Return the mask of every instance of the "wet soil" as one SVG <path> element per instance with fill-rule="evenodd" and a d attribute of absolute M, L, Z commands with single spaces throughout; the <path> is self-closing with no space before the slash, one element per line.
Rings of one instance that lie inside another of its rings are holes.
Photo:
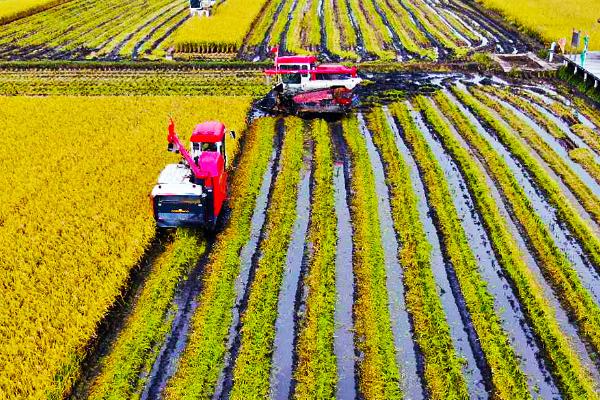
<path fill-rule="evenodd" d="M 299 309 L 303 292 L 302 287 L 303 279 L 306 269 L 308 251 L 306 238 L 310 219 L 312 160 L 312 150 L 310 147 L 305 154 L 304 165 L 301 180 L 299 184 L 296 208 L 296 220 L 287 254 L 286 263 L 282 285 L 279 295 L 278 311 L 275 326 L 274 352 L 272 358 L 272 366 L 270 382 L 271 386 L 271 398 L 275 400 L 284 400 L 289 398 L 292 385 L 293 369 L 296 364 L 295 350 L 296 346 Z"/>
<path fill-rule="evenodd" d="M 351 168 L 342 134 L 341 124 L 335 123 L 332 128 L 332 132 L 334 148 L 334 176 L 335 198 L 335 210 L 337 218 L 337 229 L 338 239 L 336 249 L 336 259 L 335 263 L 336 273 L 336 302 L 334 318 L 336 328 L 334 336 L 334 352 L 336 357 L 338 373 L 338 384 L 335 398 L 346 399 L 355 399 L 357 395 L 356 363 L 359 357 L 358 351 L 354 345 L 353 318 L 353 306 L 355 298 L 353 266 L 353 250 L 351 218 L 349 209 L 350 199 L 350 174 Z"/>

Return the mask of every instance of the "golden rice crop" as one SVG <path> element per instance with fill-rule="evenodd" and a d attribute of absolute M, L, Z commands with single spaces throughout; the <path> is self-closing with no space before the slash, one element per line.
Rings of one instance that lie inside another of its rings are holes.
<path fill-rule="evenodd" d="M 244 0 L 228 0 L 222 4 L 218 5 L 210 17 L 192 17 L 177 30 L 171 43 L 177 52 L 200 53 L 236 53 L 240 47 L 253 22 L 262 10 L 267 0 L 252 1 Z"/>
<path fill-rule="evenodd" d="M 597 21 L 600 16 L 597 12 L 597 2 L 594 9 L 594 3 L 586 0 L 572 0 L 568 1 L 554 0 L 521 1 L 515 0 L 477 0 L 485 6 L 499 11 L 510 21 L 514 22 L 531 31 L 538 33 L 545 41 L 550 42 L 565 38 L 570 42 L 571 32 L 573 28 L 579 29 L 591 35 L 590 50 L 600 50 L 600 25 Z"/>
<path fill-rule="evenodd" d="M 72 0 L 0 0 L 0 24 L 7 23 L 42 11 L 48 9 L 57 5 L 71 1 Z"/>
<path fill-rule="evenodd" d="M 177 122 L 178 130 L 185 140 L 194 124 L 206 119 L 219 118 L 232 129 L 242 129 L 251 98 L 237 97 L 45 97 L 0 97 L 0 118 L 5 129 L 0 138 L 0 185 L 11 190 L 0 190 L 0 281 L 3 289 L 0 298 L 0 363 L 0 392 L 3 398 L 56 398 L 62 396 L 78 375 L 78 364 L 100 320 L 118 297 L 132 267 L 139 261 L 155 232 L 148 195 L 158 173 L 168 161 L 176 161 L 178 157 L 166 152 L 166 133 L 167 117 L 170 113 Z"/>

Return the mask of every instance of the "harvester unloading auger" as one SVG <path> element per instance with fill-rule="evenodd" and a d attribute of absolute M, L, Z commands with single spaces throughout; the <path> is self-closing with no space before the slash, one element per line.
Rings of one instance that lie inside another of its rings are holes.
<path fill-rule="evenodd" d="M 278 50 L 276 46 L 272 51 L 275 55 L 274 69 L 265 70 L 265 75 L 276 77 L 276 84 L 268 95 L 260 104 L 262 108 L 270 110 L 294 114 L 303 113 L 346 113 L 357 104 L 357 100 L 353 91 L 356 86 L 362 82 L 361 78 L 357 76 L 357 67 L 349 67 L 339 64 L 317 64 L 317 56 L 278 56 Z"/>
<path fill-rule="evenodd" d="M 190 151 L 188 152 L 176 133 L 174 124 L 171 119 L 168 134 L 168 151 L 180 153 L 184 159 L 177 164 L 170 164 L 165 167 L 158 177 L 158 181 L 151 193 L 154 215 L 158 227 L 169 228 L 188 226 L 198 226 L 210 231 L 214 230 L 225 201 L 227 197 L 227 166 L 225 126 L 221 122 L 213 121 L 197 124 L 190 138 Z"/>

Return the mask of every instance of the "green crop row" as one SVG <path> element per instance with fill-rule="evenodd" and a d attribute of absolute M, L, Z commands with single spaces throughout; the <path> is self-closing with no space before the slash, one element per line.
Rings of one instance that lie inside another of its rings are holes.
<path fill-rule="evenodd" d="M 205 270 L 203 281 L 203 289 L 198 299 L 198 307 L 193 317 L 191 330 L 186 348 L 181 358 L 178 370 L 168 384 L 165 393 L 166 398 L 209 398 L 213 394 L 218 377 L 224 364 L 228 335 L 233 316 L 232 311 L 236 299 L 235 282 L 240 266 L 240 250 L 249 241 L 252 216 L 263 178 L 271 156 L 275 129 L 275 118 L 261 118 L 250 127 L 243 152 L 233 180 L 230 200 L 231 214 L 227 227 L 218 236 Z"/>
<path fill-rule="evenodd" d="M 596 182 L 600 183 L 600 165 L 597 163 L 593 153 L 589 149 L 585 148 L 577 148 L 569 151 L 569 157 L 582 166 L 592 177 Z"/>
<path fill-rule="evenodd" d="M 324 0 L 323 11 L 323 19 L 325 23 L 326 41 L 327 50 L 334 54 L 346 59 L 356 59 L 357 55 L 353 51 L 345 49 L 353 49 L 356 45 L 356 35 L 350 22 L 347 7 L 345 0 Z M 340 7 L 345 9 L 341 15 Z M 335 13 L 335 6 L 338 10 L 338 14 Z"/>
<path fill-rule="evenodd" d="M 286 35 L 286 50 L 287 50 L 293 53 L 305 53 L 305 51 L 302 47 L 302 35 L 305 24 L 302 22 L 306 19 L 311 20 L 317 17 L 316 15 L 308 15 L 309 0 L 297 0 L 296 5 L 292 13 L 291 18 Z"/>
<path fill-rule="evenodd" d="M 386 50 L 390 45 L 392 40 L 380 16 L 375 9 L 372 0 L 361 1 L 357 0 L 350 0 L 349 3 L 363 38 L 365 49 L 368 53 L 376 54 L 381 60 L 394 60 L 395 56 L 394 51 Z"/>
<path fill-rule="evenodd" d="M 276 11 L 279 6 L 280 2 L 276 1 L 269 1 L 264 11 L 259 16 L 255 23 L 253 28 L 248 34 L 246 40 L 246 44 L 250 46 L 259 46 L 264 39 L 274 21 Z"/>
<path fill-rule="evenodd" d="M 600 114 L 597 109 L 591 106 L 584 100 L 575 96 L 574 102 L 580 112 L 595 125 L 597 129 L 600 129 Z"/>
<path fill-rule="evenodd" d="M 291 9 L 294 3 L 294 0 L 285 0 L 285 3 L 277 19 L 274 23 L 269 33 L 269 45 L 272 46 L 278 45 L 280 42 L 280 38 L 285 28 L 288 21 L 288 17 L 291 11 Z"/>
<path fill-rule="evenodd" d="M 241 343 L 234 371 L 234 383 L 231 394 L 231 399 L 266 398 L 269 394 L 269 382 L 271 367 L 271 357 L 275 335 L 275 322 L 277 318 L 278 296 L 286 265 L 287 251 L 296 218 L 296 204 L 300 171 L 303 164 L 303 142 L 304 124 L 301 119 L 291 117 L 286 120 L 286 131 L 280 158 L 280 169 L 272 191 L 272 197 L 266 219 L 266 235 L 260 246 L 261 255 L 251 287 L 247 308 L 242 318 Z"/>
<path fill-rule="evenodd" d="M 173 241 L 155 262 L 139 296 L 134 304 L 132 313 L 127 319 L 108 355 L 101 363 L 101 370 L 94 382 L 89 395 L 89 399 L 115 399 L 139 397 L 145 381 L 140 378 L 143 371 L 148 374 L 158 354 L 159 349 L 172 324 L 172 302 L 177 286 L 196 264 L 206 249 L 206 242 L 196 231 L 187 229 L 178 229 Z"/>
<path fill-rule="evenodd" d="M 312 399 L 317 392 L 321 398 L 334 398 L 337 379 L 337 369 L 333 346 L 335 329 L 334 318 L 336 295 L 335 268 L 337 233 L 333 179 L 332 146 L 327 122 L 319 119 L 313 121 L 312 132 L 312 139 L 314 143 L 313 168 L 313 185 L 311 199 L 310 223 L 307 242 L 311 243 L 312 251 L 309 257 L 307 273 L 303 283 L 307 289 L 306 310 L 300 324 L 297 348 L 298 359 L 297 368 L 294 375 L 296 382 L 295 399 Z"/>
<path fill-rule="evenodd" d="M 434 60 L 435 54 L 431 48 L 426 48 L 431 46 L 424 36 L 411 21 L 407 12 L 399 3 L 383 1 L 377 3 L 391 25 L 390 27 L 398 36 L 404 48 L 410 52 Z"/>
<path fill-rule="evenodd" d="M 540 164 L 516 135 L 517 132 L 537 152 L 572 191 L 596 222 L 600 221 L 600 201 L 581 180 L 548 145 L 537 133 L 513 112 L 476 89 L 473 89 L 474 97 L 498 113 L 509 125 L 511 129 L 506 129 L 500 121 L 495 121 L 494 126 L 499 138 L 528 169 L 541 188 L 545 191 L 549 200 L 555 207 L 589 254 L 596 268 L 600 270 L 600 241 L 589 226 L 575 210 L 561 191 L 557 183 L 549 177 Z"/>
<path fill-rule="evenodd" d="M 507 200 L 510 207 L 523 230 L 536 256 L 541 269 L 553 288 L 563 306 L 571 316 L 582 334 L 596 351 L 600 351 L 600 310 L 591 297 L 590 293 L 584 288 L 577 274 L 565 254 L 560 251 L 552 239 L 547 227 L 535 211 L 533 206 L 502 157 L 494 151 L 493 147 L 477 132 L 456 120 L 455 122 L 459 132 L 464 138 L 477 152 L 482 161 L 486 164 L 493 179 L 498 184 Z M 472 111 L 499 136 L 510 137 L 506 127 L 499 122 L 493 114 L 474 98 L 466 92 L 453 88 L 454 94 Z"/>
<path fill-rule="evenodd" d="M 493 392 L 492 397 L 511 399 L 521 399 L 530 398 L 526 378 L 520 368 L 519 362 L 511 346 L 494 307 L 494 301 L 487 289 L 487 285 L 479 272 L 477 262 L 470 247 L 453 201 L 453 197 L 443 171 L 421 132 L 413 129 L 405 129 L 403 133 L 417 162 L 426 190 L 427 199 L 434 213 L 446 255 L 455 273 L 475 330 L 490 369 Z M 423 104 L 424 98 L 418 97 L 416 103 L 419 107 Z M 398 105 L 391 109 L 395 114 Z"/>
<path fill-rule="evenodd" d="M 447 33 L 448 29 L 443 23 L 438 15 L 430 9 L 427 8 L 421 0 L 406 0 L 402 2 L 412 12 L 415 17 L 431 35 L 435 37 L 444 47 L 453 51 L 457 56 L 461 56 L 465 54 L 466 50 L 461 48 L 456 39 L 452 37 Z"/>
<path fill-rule="evenodd" d="M 343 120 L 344 137 L 349 147 L 352 167 L 351 182 L 352 196 L 350 206 L 352 213 L 353 240 L 354 246 L 353 258 L 356 296 L 354 305 L 355 327 L 357 346 L 362 355 L 358 365 L 359 389 L 366 399 L 402 399 L 399 369 L 396 360 L 396 355 L 388 305 L 385 263 L 381 237 L 378 213 L 378 198 L 375 188 L 375 180 L 366 146 L 366 142 L 359 130 L 358 120 L 354 116 Z"/>
<path fill-rule="evenodd" d="M 571 125 L 570 129 L 577 135 L 593 150 L 600 156 L 600 134 L 594 130 L 582 124 Z"/>
<path fill-rule="evenodd" d="M 444 146 L 457 163 L 462 172 L 483 222 L 499 262 L 515 289 L 516 294 L 531 325 L 548 357 L 550 368 L 566 398 L 594 398 L 594 389 L 590 382 L 588 373 L 584 368 L 562 332 L 554 316 L 554 312 L 547 303 L 542 290 L 526 264 L 517 243 L 502 216 L 496 203 L 488 190 L 485 173 L 476 163 L 469 152 L 456 138 L 438 111 L 433 108 L 429 102 L 423 102 L 423 109 L 428 120 L 442 141 Z M 447 97 L 439 91 L 434 97 L 439 109 L 452 123 L 460 134 L 469 139 L 476 135 L 476 129 Z"/>
<path fill-rule="evenodd" d="M 523 97 L 517 96 L 513 94 L 507 89 L 500 89 L 490 86 L 480 86 L 485 92 L 490 93 L 498 97 L 524 112 L 530 117 L 539 125 L 557 139 L 565 139 L 566 135 L 557 124 L 550 120 L 534 106 L 532 105 L 530 101 L 526 101 Z"/>
<path fill-rule="evenodd" d="M 450 334 L 450 329 L 437 290 L 437 286 L 431 267 L 431 246 L 428 241 L 418 211 L 418 200 L 413 189 L 409 168 L 405 162 L 396 145 L 394 135 L 381 108 L 375 108 L 368 116 L 368 125 L 385 165 L 385 173 L 391 196 L 390 200 L 395 230 L 400 241 L 399 258 L 403 267 L 406 307 L 412 318 L 414 335 L 424 358 L 424 379 L 432 399 L 455 399 L 468 398 L 468 392 L 462 373 L 462 360 L 457 356 Z M 405 107 L 399 104 L 394 112 L 403 129 L 417 130 Z"/>

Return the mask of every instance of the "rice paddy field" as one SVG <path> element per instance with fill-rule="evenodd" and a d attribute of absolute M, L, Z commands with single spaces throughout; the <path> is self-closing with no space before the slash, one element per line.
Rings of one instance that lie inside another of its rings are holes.
<path fill-rule="evenodd" d="M 565 38 L 570 42 L 572 29 L 580 30 L 590 36 L 590 50 L 600 50 L 600 24 L 596 15 L 598 6 L 592 2 L 582 1 L 575 1 L 563 2 L 555 0 L 546 0 L 526 2 L 488 0 L 479 0 L 482 5 L 498 11 L 507 17 L 509 21 L 540 35 L 548 44 L 561 38 Z"/>
<path fill-rule="evenodd" d="M 556 78 L 553 71 L 501 71 L 485 53 L 521 53 L 543 47 L 476 2 L 457 0 L 304 0 L 218 1 L 209 18 L 191 17 L 187 1 L 155 0 L 98 3 L 0 0 L 0 205 L 0 397 L 4 399 L 508 399 L 600 399 L 600 107 Z M 181 158 L 166 151 L 168 118 L 174 118 L 180 138 L 186 143 L 196 123 L 218 119 L 237 135 L 226 135 L 230 194 L 214 233 L 195 228 L 157 229 L 149 195 L 163 166 Z M 262 101 L 272 87 L 262 74 L 274 45 L 284 54 L 317 54 L 322 61 L 357 62 L 362 84 L 355 90 L 357 105 L 345 114 L 285 114 L 264 110 Z"/>
<path fill-rule="evenodd" d="M 476 51 L 510 53 L 523 50 L 526 46 L 516 33 L 485 14 L 476 3 L 459 0 L 438 1 L 422 0 L 409 0 L 376 2 L 372 0 L 264 0 L 253 2 L 242 0 L 229 0 L 218 2 L 210 18 L 190 17 L 186 0 L 155 0 L 126 2 L 111 0 L 98 4 L 80 0 L 71 0 L 23 17 L 0 25 L 0 60 L 82 60 L 163 59 L 167 56 L 176 58 L 241 59 L 265 59 L 271 46 L 279 45 L 282 51 L 321 53 L 332 59 L 397 61 L 462 58 Z"/>

